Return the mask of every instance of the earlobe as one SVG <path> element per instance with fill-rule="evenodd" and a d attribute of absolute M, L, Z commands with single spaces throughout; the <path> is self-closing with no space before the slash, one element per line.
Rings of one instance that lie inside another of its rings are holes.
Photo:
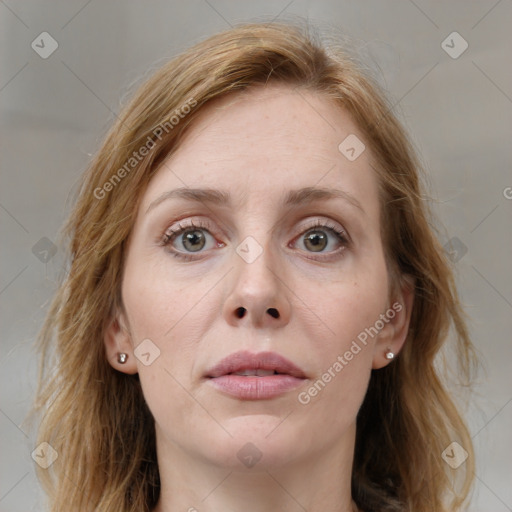
<path fill-rule="evenodd" d="M 136 374 L 138 370 L 136 362 L 133 353 L 133 348 L 130 335 L 123 318 L 121 314 L 113 316 L 108 322 L 104 334 L 104 343 L 106 352 L 106 356 L 111 366 L 118 371 L 129 374 Z"/>
<path fill-rule="evenodd" d="M 375 347 L 372 369 L 379 369 L 391 363 L 396 357 L 402 348 L 407 338 L 414 300 L 415 282 L 411 276 L 403 276 L 404 283 L 396 300 L 392 304 L 385 315 L 391 317 L 388 324 L 382 330 L 379 334 Z"/>

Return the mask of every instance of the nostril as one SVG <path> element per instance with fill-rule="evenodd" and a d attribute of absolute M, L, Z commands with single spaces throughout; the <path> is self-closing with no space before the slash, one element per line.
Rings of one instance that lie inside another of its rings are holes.
<path fill-rule="evenodd" d="M 236 311 L 236 315 L 238 318 L 242 318 L 243 317 L 245 312 L 245 308 L 241 307 L 238 307 Z"/>
<path fill-rule="evenodd" d="M 269 307 L 268 312 L 271 316 L 275 318 L 279 318 L 279 312 L 274 308 L 270 308 Z"/>

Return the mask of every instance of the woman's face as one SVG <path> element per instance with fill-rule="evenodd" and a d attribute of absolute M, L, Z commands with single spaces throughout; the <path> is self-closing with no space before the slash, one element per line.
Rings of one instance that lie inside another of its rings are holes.
<path fill-rule="evenodd" d="M 205 108 L 174 154 L 170 156 L 151 181 L 143 197 L 129 243 L 122 287 L 124 311 L 109 328 L 105 339 L 111 360 L 119 350 L 130 353 L 128 364 L 113 366 L 128 373 L 138 372 L 144 395 L 155 420 L 159 453 L 188 455 L 198 460 L 228 467 L 273 466 L 302 461 L 331 449 L 347 447 L 347 439 L 353 439 L 356 416 L 366 391 L 371 369 L 386 365 L 386 347 L 397 353 L 403 340 L 397 338 L 397 323 L 405 311 L 388 297 L 388 278 L 380 232 L 377 180 L 370 164 L 370 150 L 360 145 L 365 140 L 348 114 L 328 100 L 313 93 L 274 85 L 223 98 Z M 220 361 L 238 352 L 230 362 L 212 371 Z M 294 364 L 294 371 L 281 362 L 278 355 Z M 238 370 L 252 375 L 226 375 Z"/>

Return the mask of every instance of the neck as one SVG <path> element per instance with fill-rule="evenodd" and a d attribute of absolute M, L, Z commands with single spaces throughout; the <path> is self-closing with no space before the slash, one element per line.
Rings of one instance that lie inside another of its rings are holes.
<path fill-rule="evenodd" d="M 326 448 L 323 453 L 315 453 L 314 457 L 306 458 L 287 464 L 264 464 L 264 457 L 250 469 L 239 466 L 223 466 L 184 450 L 173 443 L 158 442 L 161 437 L 157 430 L 157 448 L 161 485 L 160 499 L 154 512 L 212 512 L 221 510 L 225 512 L 268 512 L 268 510 L 286 510 L 300 512 L 357 512 L 358 510 L 351 498 L 351 473 L 355 431 L 355 427 L 347 431 L 336 447 L 331 446 Z"/>

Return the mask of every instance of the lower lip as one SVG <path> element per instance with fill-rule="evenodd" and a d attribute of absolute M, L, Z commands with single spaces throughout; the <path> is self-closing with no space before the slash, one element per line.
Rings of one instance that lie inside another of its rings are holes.
<path fill-rule="evenodd" d="M 286 392 L 295 389 L 303 383 L 305 379 L 295 377 L 282 374 L 284 375 L 274 375 L 258 377 L 259 376 L 249 376 L 227 375 L 208 379 L 212 385 L 219 390 L 237 398 L 244 400 L 261 400 L 273 398 Z"/>

